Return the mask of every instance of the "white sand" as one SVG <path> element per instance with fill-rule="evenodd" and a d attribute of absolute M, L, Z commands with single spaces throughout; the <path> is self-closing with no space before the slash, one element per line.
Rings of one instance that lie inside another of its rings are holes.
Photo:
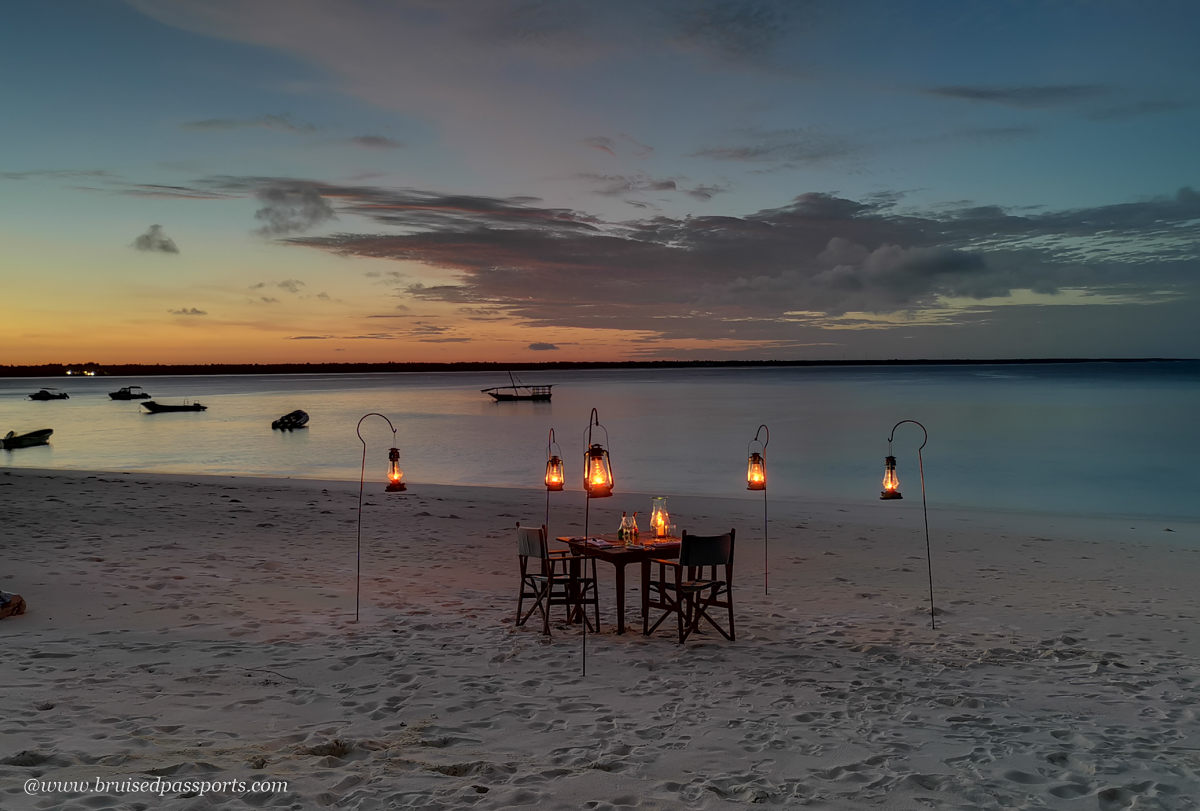
<path fill-rule="evenodd" d="M 534 624 L 513 628 L 517 580 L 513 524 L 542 522 L 545 492 L 413 484 L 403 496 L 386 496 L 372 483 L 363 517 L 363 621 L 353 623 L 357 484 L 14 470 L 0 474 L 1 588 L 26 597 L 30 613 L 0 621 L 0 808 L 387 808 L 716 809 L 757 803 L 782 807 L 924 809 L 1193 809 L 1200 799 L 1198 701 L 1200 526 L 1172 523 L 930 512 L 940 627 L 930 630 L 920 501 L 861 505 L 772 502 L 772 594 L 762 595 L 761 501 L 671 498 L 678 526 L 703 533 L 737 527 L 737 642 L 706 633 L 679 647 L 666 626 L 649 639 L 639 633 L 636 569 L 630 569 L 630 633 L 613 634 L 612 568 L 601 564 L 605 633 L 588 638 L 588 678 L 580 677 L 580 630 L 556 625 L 551 641 Z M 111 791 L 25 795 L 24 780 L 154 779 L 286 781 L 287 792 L 156 797 Z M 567 491 L 552 499 L 552 533 L 581 532 L 582 497 Z M 648 510 L 649 496 L 621 495 L 592 505 L 600 530 L 614 530 L 621 510 Z"/>

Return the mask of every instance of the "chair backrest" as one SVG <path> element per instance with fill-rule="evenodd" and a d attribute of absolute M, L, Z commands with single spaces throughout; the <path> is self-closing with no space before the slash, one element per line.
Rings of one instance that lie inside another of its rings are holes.
<path fill-rule="evenodd" d="M 727 534 L 712 536 L 689 535 L 685 529 L 682 533 L 679 562 L 684 566 L 712 566 L 733 564 L 735 530 L 731 529 Z"/>
<path fill-rule="evenodd" d="M 545 527 L 523 527 L 518 524 L 517 529 L 518 555 L 522 557 L 545 559 L 549 557 L 545 535 Z"/>

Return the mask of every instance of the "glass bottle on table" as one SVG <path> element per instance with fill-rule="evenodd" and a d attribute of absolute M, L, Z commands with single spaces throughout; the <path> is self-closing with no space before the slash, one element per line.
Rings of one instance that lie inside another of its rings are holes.
<path fill-rule="evenodd" d="M 622 543 L 627 542 L 629 537 L 628 528 L 628 520 L 626 512 L 623 511 L 617 534 L 617 540 Z"/>
<path fill-rule="evenodd" d="M 635 511 L 630 520 L 630 529 L 632 536 L 632 542 L 637 543 L 639 539 L 639 530 L 637 522 L 637 511 Z"/>

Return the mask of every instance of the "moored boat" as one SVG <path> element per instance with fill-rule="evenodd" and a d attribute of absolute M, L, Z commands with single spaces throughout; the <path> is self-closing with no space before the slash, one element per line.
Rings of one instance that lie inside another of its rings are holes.
<path fill-rule="evenodd" d="M 498 402 L 505 401 L 550 401 L 552 396 L 552 385 L 525 385 L 516 376 L 509 372 L 511 385 L 506 387 L 496 387 L 480 390 Z"/>
<path fill-rule="evenodd" d="M 49 438 L 54 431 L 50 429 L 42 429 L 19 435 L 10 430 L 0 441 L 4 450 L 49 444 Z"/>
<path fill-rule="evenodd" d="M 44 401 L 62 399 L 70 399 L 67 393 L 58 391 L 56 388 L 44 388 L 33 394 L 29 395 L 29 399 L 39 401 Z"/>
<path fill-rule="evenodd" d="M 129 386 L 120 388 L 117 392 L 110 392 L 109 395 L 112 400 L 120 400 L 125 401 L 139 399 L 150 399 L 151 395 L 143 390 L 141 386 Z"/>
<path fill-rule="evenodd" d="M 182 412 L 194 412 L 205 411 L 207 407 L 202 405 L 198 402 L 189 404 L 163 404 L 150 400 L 140 404 L 151 413 Z"/>
<path fill-rule="evenodd" d="M 273 430 L 284 430 L 289 431 L 304 428 L 309 420 L 309 415 L 304 411 L 298 409 L 283 416 L 273 421 L 271 425 Z"/>

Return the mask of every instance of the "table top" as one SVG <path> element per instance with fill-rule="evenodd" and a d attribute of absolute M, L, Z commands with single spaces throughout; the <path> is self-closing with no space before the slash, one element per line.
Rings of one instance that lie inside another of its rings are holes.
<path fill-rule="evenodd" d="M 674 537 L 643 540 L 639 538 L 638 542 L 631 546 L 626 546 L 624 541 L 618 541 L 615 533 L 589 535 L 586 544 L 583 536 L 562 536 L 555 538 L 560 542 L 569 544 L 573 551 L 604 557 L 628 557 L 632 558 L 661 557 L 678 557 L 681 539 Z"/>

